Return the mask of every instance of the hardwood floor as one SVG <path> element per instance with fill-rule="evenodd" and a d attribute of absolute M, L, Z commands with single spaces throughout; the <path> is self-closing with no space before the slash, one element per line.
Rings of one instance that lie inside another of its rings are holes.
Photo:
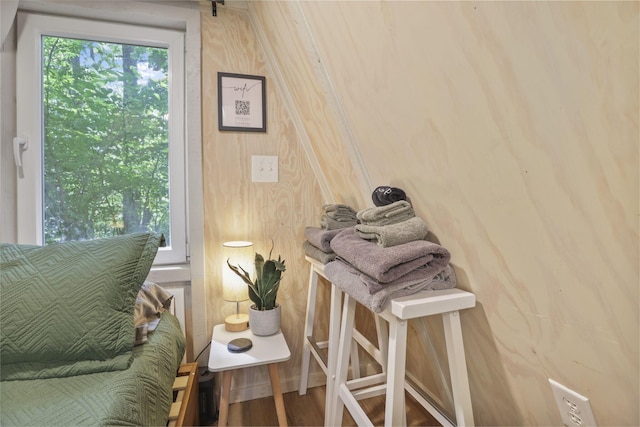
<path fill-rule="evenodd" d="M 324 387 L 316 387 L 308 390 L 306 395 L 300 396 L 297 391 L 283 394 L 289 426 L 322 426 L 324 422 L 324 406 L 325 392 Z M 244 402 L 231 404 L 229 409 L 228 426 L 278 426 L 278 421 L 272 396 Z M 407 415 L 407 426 L 441 426 L 436 420 L 410 396 L 406 393 Z M 374 398 L 368 399 L 361 404 L 375 426 L 384 425 L 384 395 Z M 357 425 L 345 409 L 342 426 L 353 426 Z M 218 425 L 214 422 L 213 427 Z"/>

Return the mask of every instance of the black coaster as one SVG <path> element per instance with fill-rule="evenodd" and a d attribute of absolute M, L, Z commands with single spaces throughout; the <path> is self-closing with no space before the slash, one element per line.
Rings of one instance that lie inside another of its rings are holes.
<path fill-rule="evenodd" d="M 244 352 L 248 350 L 252 347 L 252 341 L 247 338 L 238 338 L 230 341 L 227 346 L 229 352 L 235 353 L 239 353 Z"/>

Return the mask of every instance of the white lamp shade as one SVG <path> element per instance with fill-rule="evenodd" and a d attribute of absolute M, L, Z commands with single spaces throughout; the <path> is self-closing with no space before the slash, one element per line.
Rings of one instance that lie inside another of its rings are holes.
<path fill-rule="evenodd" d="M 249 299 L 247 283 L 227 266 L 227 259 L 232 266 L 240 266 L 249 273 L 250 277 L 254 278 L 254 258 L 253 243 L 246 241 L 232 241 L 223 243 L 223 263 L 222 267 L 223 297 L 224 300 L 233 302 L 244 301 Z"/>

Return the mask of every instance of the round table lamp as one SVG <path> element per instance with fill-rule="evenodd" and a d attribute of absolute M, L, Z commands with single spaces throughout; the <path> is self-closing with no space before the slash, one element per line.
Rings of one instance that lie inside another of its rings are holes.
<path fill-rule="evenodd" d="M 236 303 L 236 313 L 225 318 L 225 330 L 232 332 L 238 332 L 248 329 L 248 314 L 244 313 L 240 313 L 239 302 L 249 300 L 248 284 L 240 277 L 231 270 L 227 264 L 227 259 L 231 265 L 240 266 L 249 273 L 252 278 L 254 274 L 254 258 L 253 243 L 246 241 L 231 241 L 223 243 L 223 263 L 222 270 L 223 300 Z"/>

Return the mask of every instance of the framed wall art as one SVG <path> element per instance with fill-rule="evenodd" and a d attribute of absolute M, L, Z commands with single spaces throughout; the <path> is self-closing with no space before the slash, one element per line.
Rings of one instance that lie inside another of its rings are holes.
<path fill-rule="evenodd" d="M 259 76 L 229 73 L 218 72 L 218 127 L 220 131 L 243 131 L 266 132 L 266 84 L 264 76 Z"/>

